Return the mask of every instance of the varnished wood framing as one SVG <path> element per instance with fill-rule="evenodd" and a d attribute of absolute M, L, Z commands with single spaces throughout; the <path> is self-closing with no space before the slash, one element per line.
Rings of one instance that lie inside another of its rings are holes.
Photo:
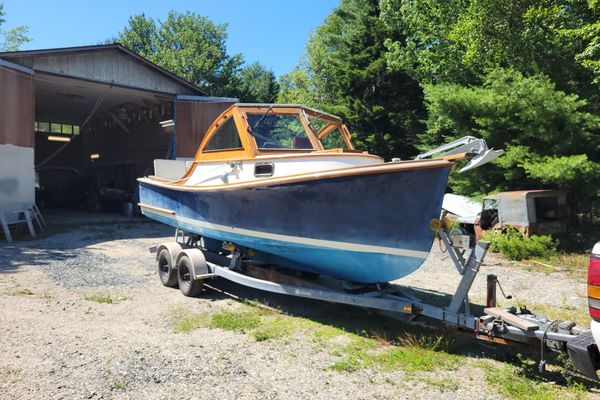
<path fill-rule="evenodd" d="M 247 159 L 251 159 L 261 154 L 268 154 L 294 152 L 300 152 L 307 154 L 314 152 L 325 151 L 320 140 L 338 127 L 348 150 L 354 150 L 349 131 L 339 118 L 319 111 L 299 106 L 291 105 L 243 105 L 237 104 L 231 106 L 218 117 L 209 128 L 194 158 L 195 162 L 220 160 Z M 297 115 L 314 149 L 261 149 L 257 148 L 255 139 L 252 135 L 252 130 L 246 117 L 247 113 L 254 113 L 263 114 L 272 108 L 274 114 Z M 218 129 L 228 118 L 233 116 L 243 149 L 216 150 L 206 151 L 204 149 L 213 137 Z M 318 133 L 313 131 L 308 120 L 308 116 L 324 119 L 329 122 Z"/>
<path fill-rule="evenodd" d="M 333 154 L 346 155 L 351 152 L 353 156 L 373 157 L 380 160 L 382 158 L 366 153 L 357 155 L 353 146 L 350 133 L 347 128 L 338 117 L 316 110 L 296 105 L 254 105 L 234 104 L 224 111 L 210 126 L 195 155 L 193 164 L 177 182 L 182 184 L 191 175 L 198 163 L 219 161 L 228 162 L 252 160 L 266 156 L 270 159 L 274 159 L 296 155 L 300 157 L 329 155 Z M 314 149 L 259 149 L 257 145 L 247 118 L 247 113 L 256 113 L 263 114 L 271 109 L 275 114 L 294 115 L 298 116 Z M 231 116 L 234 120 L 242 146 L 238 149 L 210 150 L 203 150 L 212 139 L 221 125 Z M 338 127 L 347 149 L 324 149 L 320 140 Z M 308 120 L 308 116 L 322 119 L 328 122 L 318 133 L 313 131 Z"/>

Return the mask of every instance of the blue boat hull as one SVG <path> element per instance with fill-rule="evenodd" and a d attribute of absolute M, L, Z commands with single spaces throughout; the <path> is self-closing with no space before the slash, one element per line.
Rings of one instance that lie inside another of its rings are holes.
<path fill-rule="evenodd" d="M 310 272 L 358 282 L 388 282 L 405 276 L 415 271 L 428 255 L 434 236 L 429 227 L 430 220 L 439 216 L 450 167 L 431 168 L 339 177 L 253 188 L 213 191 L 182 191 L 151 184 L 146 181 L 140 182 L 140 202 L 151 207 L 143 208 L 144 214 L 154 220 L 219 241 L 229 241 L 241 246 L 256 249 L 262 259 L 275 264 Z"/>

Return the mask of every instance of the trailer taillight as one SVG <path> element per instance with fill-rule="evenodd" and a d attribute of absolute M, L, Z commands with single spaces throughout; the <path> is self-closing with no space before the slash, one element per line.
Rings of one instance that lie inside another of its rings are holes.
<path fill-rule="evenodd" d="M 600 246 L 596 245 L 590 259 L 588 270 L 588 300 L 590 316 L 596 320 L 600 320 L 600 255 L 597 251 Z"/>

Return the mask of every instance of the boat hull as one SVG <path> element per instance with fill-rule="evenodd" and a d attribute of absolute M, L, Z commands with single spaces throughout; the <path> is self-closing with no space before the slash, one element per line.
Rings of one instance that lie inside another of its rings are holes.
<path fill-rule="evenodd" d="M 438 217 L 450 170 L 447 166 L 357 175 L 349 175 L 274 185 L 224 190 L 194 191 L 151 184 L 147 179 L 140 182 L 140 200 L 144 214 L 154 220 L 219 241 L 230 241 L 240 246 L 256 249 L 261 259 L 283 266 L 358 282 L 388 282 L 415 272 L 428 255 L 434 236 L 429 227 L 430 219 Z"/>

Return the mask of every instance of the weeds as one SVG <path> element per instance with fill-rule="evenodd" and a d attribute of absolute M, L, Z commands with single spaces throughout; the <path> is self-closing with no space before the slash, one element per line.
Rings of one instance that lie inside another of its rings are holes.
<path fill-rule="evenodd" d="M 114 297 L 109 295 L 97 294 L 93 294 L 91 295 L 86 295 L 84 298 L 85 300 L 99 303 L 112 304 L 122 301 L 128 300 L 131 298 L 127 296 L 118 296 Z"/>
<path fill-rule="evenodd" d="M 446 391 L 454 392 L 459 389 L 459 385 L 454 379 L 448 378 L 433 379 L 428 377 L 423 378 L 423 383 L 429 386 L 434 387 L 443 392 L 448 392 Z"/>
<path fill-rule="evenodd" d="M 246 332 L 247 331 L 257 327 L 260 325 L 260 316 L 255 310 L 244 310 L 240 311 L 227 311 L 218 313 L 213 315 L 210 326 L 214 328 L 218 328 L 226 330 Z"/>
<path fill-rule="evenodd" d="M 458 365 L 459 357 L 445 352 L 449 347 L 449 343 L 445 337 L 425 334 L 420 335 L 409 333 L 397 338 L 393 346 L 381 346 L 381 337 L 355 337 L 351 343 L 333 353 L 344 357 L 333 364 L 328 368 L 338 371 L 352 372 L 364 368 L 374 368 L 386 371 L 401 369 L 406 372 L 425 371 L 433 371 L 439 369 L 445 369 L 454 370 Z"/>
<path fill-rule="evenodd" d="M 531 379 L 527 375 L 529 366 L 525 365 L 518 367 L 507 365 L 494 365 L 491 363 L 482 363 L 486 378 L 487 383 L 504 396 L 510 399 L 519 400 L 539 400 L 562 399 L 577 399 L 582 398 L 584 391 L 583 387 L 575 385 L 567 389 L 563 387 L 548 384 Z"/>
<path fill-rule="evenodd" d="M 29 289 L 25 288 L 18 288 L 9 293 L 9 294 L 13 296 L 30 296 L 34 294 L 34 292 Z"/>
<path fill-rule="evenodd" d="M 197 329 L 201 327 L 207 327 L 210 321 L 208 315 L 204 314 L 197 314 L 193 315 L 180 315 L 176 320 L 173 325 L 173 331 L 176 333 L 184 333 L 192 331 Z"/>
<path fill-rule="evenodd" d="M 111 382 L 111 387 L 115 390 L 123 390 L 127 387 L 127 383 L 126 382 L 116 381 L 115 382 Z"/>
<path fill-rule="evenodd" d="M 290 335 L 293 328 L 289 322 L 285 318 L 279 317 L 267 323 L 263 323 L 262 325 L 252 332 L 252 336 L 258 341 L 263 341 L 276 339 L 284 337 Z"/>

